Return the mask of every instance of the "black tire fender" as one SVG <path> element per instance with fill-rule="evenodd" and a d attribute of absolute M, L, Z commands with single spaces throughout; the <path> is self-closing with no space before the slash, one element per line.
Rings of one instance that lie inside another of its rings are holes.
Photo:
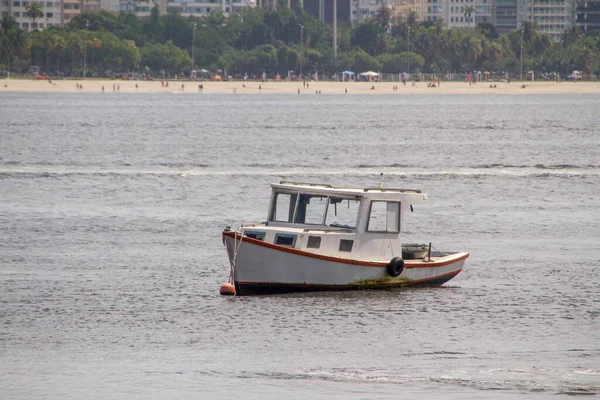
<path fill-rule="evenodd" d="M 404 268 L 404 260 L 400 257 L 394 257 L 389 263 L 387 267 L 387 270 L 388 274 L 392 277 L 398 277 L 402 272 Z"/>

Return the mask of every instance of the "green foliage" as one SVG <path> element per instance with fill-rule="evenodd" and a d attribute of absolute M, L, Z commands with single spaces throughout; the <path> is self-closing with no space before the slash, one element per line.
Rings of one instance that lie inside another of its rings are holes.
<path fill-rule="evenodd" d="M 5 60 L 9 71 L 11 70 L 15 57 L 19 56 L 23 56 L 28 53 L 31 46 L 31 41 L 27 32 L 19 28 L 18 24 L 14 18 L 9 16 L 3 18 L 0 22 L 0 60 L 3 56 Z"/>
<path fill-rule="evenodd" d="M 141 48 L 141 61 L 142 65 L 156 71 L 164 70 L 167 71 L 173 71 L 190 70 L 192 61 L 186 51 L 179 48 L 169 41 L 167 43 L 163 44 L 156 43 L 148 44 Z"/>
<path fill-rule="evenodd" d="M 331 75 L 347 68 L 358 72 L 372 70 L 386 73 L 413 72 L 463 72 L 475 70 L 504 71 L 518 75 L 522 58 L 524 71 L 559 72 L 564 75 L 576 70 L 592 73 L 600 72 L 600 35 L 582 32 L 576 25 L 565 31 L 560 42 L 555 42 L 548 36 L 541 33 L 535 23 L 524 22 L 521 29 L 499 35 L 493 24 L 483 23 L 466 30 L 446 30 L 441 22 L 419 23 L 414 12 L 402 17 L 392 16 L 387 8 L 382 7 L 366 22 L 352 26 L 340 22 L 337 33 L 337 58 L 334 59 L 332 26 L 322 22 L 298 8 L 281 7 L 276 11 L 266 11 L 260 8 L 247 9 L 226 16 L 219 8 L 204 18 L 185 17 L 176 11 L 160 16 L 158 7 L 154 7 L 148 18 L 138 18 L 131 13 L 85 12 L 63 28 L 55 27 L 29 33 L 21 29 L 11 17 L 4 18 L 0 24 L 0 63 L 11 69 L 15 60 L 23 60 L 43 67 L 46 72 L 59 72 L 80 76 L 85 61 L 88 72 L 96 76 L 108 76 L 111 72 L 150 71 L 156 73 L 178 74 L 193 69 L 222 70 L 228 74 L 263 73 L 287 75 L 290 70 L 299 71 L 301 64 L 304 75 L 318 72 L 320 76 Z M 27 15 L 34 21 L 43 16 L 43 3 L 34 2 L 29 5 Z M 465 18 L 473 17 L 475 11 L 468 6 L 464 10 Z"/>
<path fill-rule="evenodd" d="M 388 38 L 384 27 L 377 23 L 371 22 L 367 22 L 357 26 L 352 32 L 351 43 L 353 47 L 358 47 L 369 54 L 375 56 L 387 52 L 388 48 Z"/>
<path fill-rule="evenodd" d="M 42 18 L 44 14 L 43 9 L 44 11 L 44 8 L 43 3 L 37 2 L 32 2 L 26 6 L 26 15 L 31 19 L 33 23 L 35 23 L 37 19 Z"/>

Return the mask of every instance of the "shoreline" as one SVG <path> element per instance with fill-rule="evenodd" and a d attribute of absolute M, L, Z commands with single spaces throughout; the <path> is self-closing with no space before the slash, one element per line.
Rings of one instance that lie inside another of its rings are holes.
<path fill-rule="evenodd" d="M 2 79 L 0 83 L 0 93 L 23 93 L 27 92 L 38 93 L 102 93 L 106 94 L 129 93 L 172 93 L 241 94 L 406 94 L 600 94 L 600 82 L 545 81 L 529 82 L 480 82 L 470 85 L 465 82 L 443 82 L 437 87 L 427 87 L 427 82 L 407 82 L 406 87 L 400 82 L 336 82 L 326 81 L 308 82 L 309 88 L 304 87 L 302 82 L 269 81 L 265 82 L 247 81 L 249 82 L 237 81 L 222 82 L 214 81 L 168 81 L 169 87 L 161 86 L 161 81 L 103 80 L 94 79 L 78 80 L 57 80 L 53 81 L 24 79 Z"/>

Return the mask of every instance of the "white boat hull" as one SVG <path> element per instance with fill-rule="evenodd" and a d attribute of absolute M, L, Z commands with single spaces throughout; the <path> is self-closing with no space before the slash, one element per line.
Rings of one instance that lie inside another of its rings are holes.
<path fill-rule="evenodd" d="M 420 286 L 438 286 L 450 280 L 460 272 L 469 253 L 457 253 L 436 257 L 431 257 L 431 261 L 417 260 L 405 260 L 404 268 L 398 277 L 389 276 L 387 270 L 389 260 L 369 261 L 338 258 L 319 255 L 242 236 L 232 231 L 224 231 L 223 236 L 230 260 L 234 265 L 234 284 L 238 295 L 269 293 L 280 293 L 300 291 L 347 290 L 374 289 Z"/>

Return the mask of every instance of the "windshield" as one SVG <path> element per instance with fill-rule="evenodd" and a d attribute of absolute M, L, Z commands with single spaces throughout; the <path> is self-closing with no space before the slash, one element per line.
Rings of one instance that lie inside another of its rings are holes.
<path fill-rule="evenodd" d="M 287 193 L 275 193 L 274 196 L 269 221 L 282 222 L 301 224 L 327 226 L 339 228 L 346 228 L 355 229 L 357 221 L 360 203 L 360 200 L 337 197 L 330 197 L 322 195 Z"/>
<path fill-rule="evenodd" d="M 325 223 L 328 226 L 346 228 L 355 228 L 357 222 L 360 203 L 360 200 L 331 197 L 329 200 L 329 205 Z"/>

